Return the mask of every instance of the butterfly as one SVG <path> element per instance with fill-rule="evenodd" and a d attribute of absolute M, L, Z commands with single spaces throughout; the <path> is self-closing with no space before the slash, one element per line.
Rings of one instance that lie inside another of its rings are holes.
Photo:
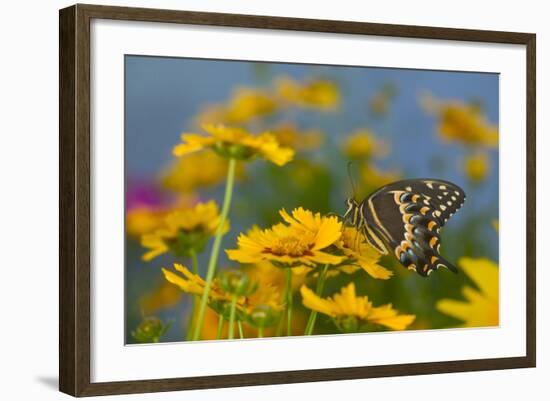
<path fill-rule="evenodd" d="M 377 190 L 359 203 L 353 198 L 346 199 L 347 210 L 343 217 L 345 222 L 355 227 L 377 251 L 383 254 L 392 253 L 404 267 L 414 271 L 426 278 L 433 270 L 444 267 L 456 273 L 458 269 L 440 255 L 440 230 L 454 213 L 461 208 L 465 200 L 465 192 L 459 187 L 451 182 L 435 179 L 409 179 L 392 183 Z"/>

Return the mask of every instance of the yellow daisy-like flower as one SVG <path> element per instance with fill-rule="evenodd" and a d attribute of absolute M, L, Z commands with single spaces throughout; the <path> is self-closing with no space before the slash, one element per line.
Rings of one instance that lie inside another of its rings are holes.
<path fill-rule="evenodd" d="M 166 215 L 163 220 L 162 225 L 152 233 L 144 234 L 141 239 L 142 246 L 150 250 L 141 257 L 145 261 L 149 261 L 158 256 L 169 251 L 173 252 L 179 256 L 189 256 L 191 249 L 199 253 L 205 245 L 209 237 L 215 234 L 217 228 L 220 221 L 220 217 L 216 203 L 213 200 L 206 203 L 198 203 L 193 207 L 178 209 Z M 226 221 L 223 232 L 227 232 L 230 224 Z"/>
<path fill-rule="evenodd" d="M 275 312 L 280 311 L 283 305 L 282 298 L 279 290 L 270 284 L 259 287 L 250 294 L 238 296 L 236 308 L 243 313 L 250 313 L 255 308 L 259 306 L 265 306 L 270 308 Z M 177 286 L 183 291 L 187 293 L 201 296 L 204 292 L 206 282 L 198 275 L 194 274 L 186 267 L 180 264 L 175 263 L 174 268 L 179 274 L 165 268 L 161 269 L 167 281 Z M 209 303 L 219 309 L 221 304 L 231 302 L 233 294 L 229 291 L 224 290 L 219 278 L 215 278 L 212 282 L 209 294 Z"/>
<path fill-rule="evenodd" d="M 243 306 L 246 313 L 251 313 L 253 309 L 259 306 L 265 306 L 270 308 L 274 311 L 280 311 L 282 308 L 284 303 L 282 299 L 282 293 L 277 287 L 268 284 L 266 285 L 259 286 L 257 290 L 246 298 L 245 304 Z"/>
<path fill-rule="evenodd" d="M 276 92 L 281 99 L 288 104 L 306 108 L 314 108 L 328 111 L 335 110 L 338 106 L 340 102 L 340 93 L 338 87 L 334 82 L 324 79 L 316 79 L 310 80 L 304 83 L 300 83 L 288 77 L 282 77 L 277 80 L 276 85 Z"/>
<path fill-rule="evenodd" d="M 184 195 L 179 197 L 174 204 L 167 206 L 140 206 L 132 208 L 126 212 L 126 230 L 129 235 L 140 237 L 145 234 L 150 233 L 159 228 L 164 224 L 165 217 L 171 212 L 178 209 L 191 207 L 196 201 L 195 195 Z"/>
<path fill-rule="evenodd" d="M 484 181 L 487 177 L 490 171 L 490 160 L 488 155 L 484 152 L 477 152 L 467 156 L 464 162 L 464 169 L 465 173 L 469 180 L 474 183 L 478 183 Z"/>
<path fill-rule="evenodd" d="M 172 271 L 162 267 L 162 271 L 167 281 L 177 286 L 182 290 L 187 293 L 195 295 L 203 295 L 206 283 L 201 277 L 191 272 L 184 266 L 174 262 L 174 269 L 182 275 L 177 274 Z M 221 287 L 218 280 L 213 279 L 209 293 L 210 300 L 217 301 L 231 301 L 232 297 L 232 294 L 224 291 Z M 239 303 L 243 303 L 245 298 L 243 295 L 239 299 Z"/>
<path fill-rule="evenodd" d="M 194 153 L 184 157 L 175 159 L 170 166 L 163 171 L 161 175 L 161 183 L 164 188 L 181 193 L 190 193 L 199 188 L 212 187 L 221 183 L 225 180 L 228 168 L 228 160 L 219 156 L 214 151 L 208 150 L 201 152 Z M 236 167 L 236 178 L 242 177 L 244 170 L 242 163 L 238 163 Z"/>
<path fill-rule="evenodd" d="M 225 104 L 217 104 L 209 105 L 203 108 L 195 120 L 199 125 L 206 124 L 234 124 L 238 125 L 247 123 L 254 119 L 264 117 L 275 112 L 278 107 L 277 103 L 271 94 L 264 90 L 246 87 L 236 88 L 232 96 Z"/>
<path fill-rule="evenodd" d="M 225 251 L 229 258 L 243 263 L 259 263 L 263 261 L 268 261 L 285 267 L 312 266 L 319 264 L 328 264 L 335 265 L 339 264 L 346 258 L 322 251 L 340 239 L 342 224 L 334 217 L 322 217 L 319 213 L 315 214 L 301 207 L 292 211 L 292 218 L 284 209 L 279 212 L 288 225 L 277 224 L 268 229 L 262 230 L 255 227 L 246 235 L 241 233 L 238 238 L 238 249 Z"/>
<path fill-rule="evenodd" d="M 273 113 L 277 108 L 277 104 L 271 95 L 265 91 L 251 88 L 238 88 L 235 92 L 229 104 L 225 113 L 225 120 L 230 124 L 242 124 L 254 118 L 268 115 Z"/>
<path fill-rule="evenodd" d="M 346 156 L 351 159 L 368 159 L 372 157 L 382 157 L 388 154 L 388 146 L 382 141 L 377 139 L 371 131 L 367 129 L 358 129 L 345 139 L 342 149 Z"/>
<path fill-rule="evenodd" d="M 468 145 L 477 145 L 492 148 L 497 147 L 499 138 L 498 130 L 496 126 L 490 123 L 482 113 L 478 105 L 468 104 L 457 101 L 441 101 L 429 95 L 424 95 L 421 99 L 421 103 L 425 109 L 438 117 L 438 132 L 443 140 L 451 142 L 458 142 Z"/>
<path fill-rule="evenodd" d="M 279 124 L 269 132 L 272 132 L 281 146 L 285 146 L 297 150 L 308 150 L 317 149 L 323 144 L 323 134 L 318 130 L 312 130 L 302 131 L 298 130 L 295 124 L 288 122 Z"/>
<path fill-rule="evenodd" d="M 272 134 L 268 133 L 263 133 L 259 135 L 253 135 L 245 130 L 240 128 L 234 128 L 221 125 L 212 125 L 206 124 L 203 127 L 207 135 L 203 135 L 192 133 L 186 133 L 182 134 L 182 143 L 175 146 L 173 152 L 175 156 L 182 156 L 206 149 L 212 149 L 222 156 L 228 158 L 232 158 L 240 160 L 248 160 L 256 156 L 262 157 L 280 166 L 282 166 L 292 160 L 294 153 L 292 149 L 280 146 L 280 145 Z"/>
<path fill-rule="evenodd" d="M 460 320 L 464 321 L 463 327 L 478 327 L 497 326 L 499 323 L 499 273 L 498 265 L 489 259 L 483 258 L 464 258 L 459 259 L 458 264 L 462 269 L 473 281 L 480 290 L 467 286 L 463 287 L 462 292 L 467 301 L 462 301 L 450 299 L 443 299 L 439 301 L 436 306 L 439 311 Z"/>
<path fill-rule="evenodd" d="M 356 331 L 358 327 L 358 320 L 383 326 L 395 330 L 403 330 L 414 321 L 416 315 L 402 315 L 389 304 L 378 307 L 373 307 L 367 296 L 357 296 L 354 283 L 353 282 L 341 289 L 341 292 L 336 294 L 332 297 L 322 298 L 306 286 L 302 286 L 301 291 L 304 306 L 310 309 L 332 317 L 340 328 L 347 332 L 352 331 Z"/>
<path fill-rule="evenodd" d="M 166 211 L 161 209 L 156 209 L 144 206 L 134 208 L 128 211 L 126 215 L 126 231 L 129 235 L 139 237 L 144 234 L 153 231 L 162 225 L 162 221 L 166 214 Z"/>
<path fill-rule="evenodd" d="M 388 270 L 379 264 L 380 255 L 365 239 L 364 235 L 352 227 L 345 227 L 342 232 L 341 240 L 336 243 L 336 245 L 348 258 L 346 265 L 341 267 L 345 271 L 348 266 L 358 265 L 370 275 L 374 278 L 386 280 L 390 278 L 394 273 Z"/>

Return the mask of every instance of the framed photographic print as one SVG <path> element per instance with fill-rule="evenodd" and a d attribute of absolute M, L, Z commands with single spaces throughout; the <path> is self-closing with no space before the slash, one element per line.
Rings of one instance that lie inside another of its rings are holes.
<path fill-rule="evenodd" d="M 535 367 L 535 34 L 83 5 L 60 10 L 60 391 L 76 396 L 147 392 L 528 367 Z"/>

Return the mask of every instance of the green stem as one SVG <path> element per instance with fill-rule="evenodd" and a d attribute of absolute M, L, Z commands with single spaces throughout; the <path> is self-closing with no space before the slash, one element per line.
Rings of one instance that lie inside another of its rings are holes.
<path fill-rule="evenodd" d="M 226 222 L 231 202 L 235 175 L 236 159 L 230 158 L 228 166 L 227 179 L 223 203 L 219 223 L 216 232 L 207 269 L 206 280 L 204 291 L 202 295 L 196 326 L 195 327 L 193 339 L 198 340 L 201 333 L 210 290 L 215 271 L 223 234 L 224 227 Z"/>
<path fill-rule="evenodd" d="M 287 336 L 292 336 L 292 308 L 293 304 L 292 289 L 292 272 L 291 268 L 286 268 L 286 293 L 287 315 Z"/>
<path fill-rule="evenodd" d="M 236 311 L 237 298 L 238 298 L 236 294 L 232 295 L 230 310 L 230 315 L 228 333 L 228 339 L 233 339 L 234 337 L 234 327 Z"/>
<path fill-rule="evenodd" d="M 192 311 L 189 320 L 187 334 L 186 338 L 189 342 L 191 340 L 194 332 L 194 326 L 196 323 L 197 306 L 201 298 L 197 295 L 194 295 L 192 301 Z M 194 249 L 190 249 L 190 254 L 192 262 L 192 269 L 194 274 L 197 275 L 199 274 L 198 259 L 197 255 Z"/>
<path fill-rule="evenodd" d="M 222 314 L 219 314 L 218 317 L 218 324 L 217 328 L 216 339 L 220 339 L 221 337 L 223 326 L 223 322 L 224 320 Z"/>
<path fill-rule="evenodd" d="M 264 334 L 263 333 L 264 329 L 263 327 L 259 327 L 258 330 L 258 338 L 263 338 Z"/>
<path fill-rule="evenodd" d="M 316 295 L 321 296 L 324 289 L 324 285 L 326 280 L 326 274 L 328 270 L 328 264 L 324 266 L 324 267 L 320 273 L 319 278 L 316 285 Z M 315 324 L 317 315 L 317 311 L 312 310 L 309 317 L 306 327 L 304 335 L 311 335 L 313 331 Z"/>
<path fill-rule="evenodd" d="M 241 339 L 244 339 L 244 333 L 242 325 L 242 323 L 239 319 L 239 321 L 237 321 L 238 331 L 239 329 L 239 335 Z"/>
<path fill-rule="evenodd" d="M 189 250 L 192 262 L 192 270 L 195 275 L 199 275 L 198 258 L 196 251 L 193 249 Z"/>

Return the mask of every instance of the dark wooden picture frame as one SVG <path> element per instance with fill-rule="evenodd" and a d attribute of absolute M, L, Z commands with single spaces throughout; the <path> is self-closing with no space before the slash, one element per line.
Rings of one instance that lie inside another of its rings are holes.
<path fill-rule="evenodd" d="M 455 372 L 534 367 L 536 359 L 536 343 L 535 198 L 535 116 L 536 34 L 381 24 L 259 16 L 85 5 L 80 4 L 60 10 L 59 22 L 60 32 L 60 121 L 60 187 L 59 215 L 60 219 L 60 266 L 59 387 L 61 391 L 74 396 L 85 396 L 272 384 L 367 378 Z M 90 379 L 90 205 L 90 23 L 93 18 L 104 19 L 155 22 L 334 33 L 513 44 L 526 45 L 527 101 L 526 139 L 527 143 L 526 290 L 526 356 L 517 357 L 374 366 L 274 372 L 181 378 L 92 383 Z"/>

